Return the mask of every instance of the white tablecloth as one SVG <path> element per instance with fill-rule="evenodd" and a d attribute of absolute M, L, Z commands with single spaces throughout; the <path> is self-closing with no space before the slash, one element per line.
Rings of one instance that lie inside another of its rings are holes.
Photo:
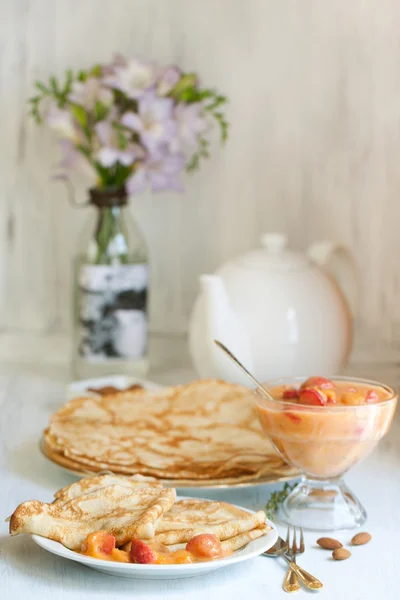
<path fill-rule="evenodd" d="M 0 600 L 62 600 L 73 597 L 77 600 L 123 598 L 212 600 L 275 599 L 287 597 L 281 588 L 285 572 L 285 564 L 280 560 L 262 557 L 197 578 L 157 582 L 122 579 L 99 574 L 80 565 L 49 554 L 35 545 L 28 536 L 8 537 L 8 524 L 2 522 L 0 526 Z M 323 580 L 324 588 L 318 595 L 326 600 L 394 600 L 399 598 L 398 584 L 400 573 L 399 543 L 400 537 L 400 421 L 398 414 L 390 433 L 381 443 L 373 455 L 349 474 L 346 480 L 368 509 L 369 519 L 364 529 L 372 533 L 373 541 L 366 546 L 352 549 L 352 556 L 348 561 L 334 562 L 329 553 L 316 547 L 317 533 L 306 533 L 307 552 L 298 560 L 300 564 Z M 11 361 L 0 369 L 0 516 L 5 519 L 21 501 L 34 498 L 49 502 L 54 491 L 72 481 L 72 477 L 47 461 L 39 451 L 38 442 L 49 417 L 64 401 L 64 389 L 68 375 L 65 365 L 39 361 Z M 222 499 L 254 509 L 262 508 L 274 486 L 261 486 L 253 489 L 207 492 L 207 497 Z M 396 365 L 353 365 L 354 374 L 380 378 L 395 386 L 398 375 Z M 159 363 L 151 377 L 162 383 L 186 380 L 192 375 L 189 369 L 169 364 L 163 370 Z M 350 532 L 334 535 L 346 544 L 353 536 Z M 186 494 L 195 495 L 192 490 L 186 490 Z"/>

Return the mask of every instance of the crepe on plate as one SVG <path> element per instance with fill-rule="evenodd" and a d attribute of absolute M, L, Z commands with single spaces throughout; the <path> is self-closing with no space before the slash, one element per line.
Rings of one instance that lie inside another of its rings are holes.
<path fill-rule="evenodd" d="M 158 542 L 173 550 L 182 548 L 190 540 L 197 535 L 205 533 L 212 533 L 221 541 L 226 541 L 225 549 L 233 550 L 233 546 L 241 547 L 251 540 L 264 534 L 267 530 L 265 512 L 250 513 L 225 502 L 213 501 L 198 499 L 184 499 L 176 502 L 163 516 L 157 524 L 155 536 L 151 542 Z M 130 542 L 124 546 L 125 551 L 130 549 Z"/>
<path fill-rule="evenodd" d="M 176 494 L 175 490 L 155 487 L 133 488 L 126 485 L 112 484 L 68 500 L 60 499 L 49 504 L 34 500 L 24 502 L 17 507 L 10 519 L 10 532 L 12 536 L 21 533 L 37 534 L 56 541 L 73 550 L 79 550 L 82 543 L 91 532 L 105 530 L 115 536 L 117 545 L 121 545 L 136 537 L 143 539 L 149 539 L 154 537 L 157 523 L 164 513 L 171 508 L 175 500 Z"/>
<path fill-rule="evenodd" d="M 82 544 L 89 534 L 101 529 L 115 536 L 117 546 L 129 551 L 131 538 L 139 538 L 148 542 L 161 543 L 172 551 L 185 547 L 186 542 L 201 533 L 213 533 L 221 542 L 223 550 L 232 552 L 245 546 L 248 542 L 265 534 L 269 530 L 264 512 L 250 513 L 227 503 L 197 499 L 186 499 L 175 502 L 176 496 L 175 490 L 161 488 L 158 483 L 141 477 L 130 477 L 104 475 L 83 479 L 56 492 L 54 501 L 49 505 L 34 499 L 19 505 L 10 518 L 10 534 L 34 533 L 59 542 L 71 549 L 79 551 Z M 154 487 L 141 487 L 145 483 Z"/>
<path fill-rule="evenodd" d="M 266 474 L 285 476 L 293 472 L 274 451 L 270 443 L 262 434 L 254 408 L 254 398 L 252 392 L 244 387 L 217 380 L 200 380 L 187 385 L 149 391 L 142 389 L 96 397 L 82 397 L 71 400 L 52 417 L 44 436 L 44 451 L 53 461 L 77 471 L 93 473 L 106 470 L 119 474 L 139 473 L 172 480 L 176 479 L 189 481 L 216 480 L 230 482 L 244 481 Z"/>
<path fill-rule="evenodd" d="M 75 498 L 84 494 L 90 493 L 111 485 L 119 484 L 133 489 L 137 489 L 151 487 L 162 487 L 161 483 L 153 478 L 140 475 L 136 475 L 129 477 L 123 477 L 111 474 L 106 474 L 93 477 L 83 478 L 61 489 L 54 494 L 55 499 L 64 502 Z"/>

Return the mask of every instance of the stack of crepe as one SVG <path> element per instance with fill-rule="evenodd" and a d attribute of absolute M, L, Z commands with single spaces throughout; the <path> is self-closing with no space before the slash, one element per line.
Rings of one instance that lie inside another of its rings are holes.
<path fill-rule="evenodd" d="M 220 539 L 224 550 L 234 551 L 243 547 L 252 540 L 262 536 L 269 530 L 264 512 L 249 513 L 227 503 L 194 499 L 176 500 L 175 489 L 165 489 L 157 481 L 139 476 L 128 477 L 112 475 L 104 475 L 84 479 L 58 491 L 53 502 L 48 504 L 35 500 L 25 502 L 17 507 L 10 519 L 10 535 L 25 533 L 36 534 L 61 543 L 69 549 L 79 551 L 87 536 L 94 531 L 104 530 L 115 536 L 117 547 L 129 548 L 130 541 L 134 538 L 161 543 L 172 551 L 181 548 L 196 535 L 203 533 L 212 533 Z"/>
<path fill-rule="evenodd" d="M 181 487 L 195 483 L 237 483 L 261 477 L 265 480 L 293 476 L 294 472 L 274 451 L 270 443 L 262 434 L 254 408 L 253 392 L 244 387 L 217 380 L 202 380 L 187 385 L 155 390 L 136 389 L 114 393 L 81 397 L 71 400 L 52 417 L 44 436 L 44 451 L 49 458 L 61 465 L 80 473 L 98 473 L 104 471 L 127 475 L 136 473 L 179 482 Z"/>

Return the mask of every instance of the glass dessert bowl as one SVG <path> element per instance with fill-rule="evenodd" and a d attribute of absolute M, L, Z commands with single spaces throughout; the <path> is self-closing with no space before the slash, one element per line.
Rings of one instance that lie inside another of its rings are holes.
<path fill-rule="evenodd" d="M 366 511 L 357 498 L 344 482 L 342 477 L 350 468 L 370 454 L 380 440 L 389 430 L 397 404 L 397 395 L 391 388 L 373 381 L 344 377 L 336 377 L 330 380 L 320 377 L 304 378 L 299 377 L 282 379 L 264 384 L 272 396 L 271 400 L 257 391 L 257 411 L 262 429 L 271 440 L 275 448 L 286 461 L 302 473 L 301 481 L 289 495 L 280 508 L 277 516 L 285 523 L 315 530 L 331 530 L 346 529 L 361 526 L 366 518 Z"/>

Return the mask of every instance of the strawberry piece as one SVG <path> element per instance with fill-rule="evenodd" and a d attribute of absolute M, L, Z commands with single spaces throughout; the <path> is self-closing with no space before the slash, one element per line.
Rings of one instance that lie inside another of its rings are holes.
<path fill-rule="evenodd" d="M 284 411 L 285 416 L 287 416 L 293 423 L 297 424 L 301 422 L 301 420 L 300 416 L 295 413 L 291 411 Z"/>
<path fill-rule="evenodd" d="M 213 534 L 200 534 L 195 536 L 187 543 L 186 547 L 186 551 L 190 552 L 193 555 L 198 558 L 206 558 L 210 559 L 215 558 L 222 556 L 222 547 L 219 539 Z"/>
<path fill-rule="evenodd" d="M 313 388 L 308 388 L 301 390 L 299 401 L 301 404 L 319 406 L 325 406 L 327 403 L 327 397 L 325 393 L 320 390 Z"/>
<path fill-rule="evenodd" d="M 157 554 L 149 545 L 142 541 L 137 539 L 133 539 L 131 543 L 130 556 L 130 562 L 134 563 L 143 564 L 155 564 L 157 561 Z"/>
<path fill-rule="evenodd" d="M 317 377 L 311 377 L 308 379 L 301 385 L 300 390 L 308 388 L 319 388 L 323 390 L 335 390 L 335 385 L 332 381 L 327 379 L 323 377 L 315 376 Z"/>
<path fill-rule="evenodd" d="M 377 391 L 373 389 L 369 389 L 365 397 L 365 401 L 368 403 L 375 403 L 379 402 L 379 397 Z"/>
<path fill-rule="evenodd" d="M 326 397 L 328 403 L 336 403 L 336 386 L 332 381 L 322 377 L 311 377 L 304 382 L 300 388 L 300 392 L 305 389 L 309 389 L 311 388 L 319 390 L 323 390 L 323 393 Z"/>
<path fill-rule="evenodd" d="M 299 391 L 295 388 L 288 388 L 284 390 L 282 395 L 282 399 L 298 399 L 299 395 Z"/>

